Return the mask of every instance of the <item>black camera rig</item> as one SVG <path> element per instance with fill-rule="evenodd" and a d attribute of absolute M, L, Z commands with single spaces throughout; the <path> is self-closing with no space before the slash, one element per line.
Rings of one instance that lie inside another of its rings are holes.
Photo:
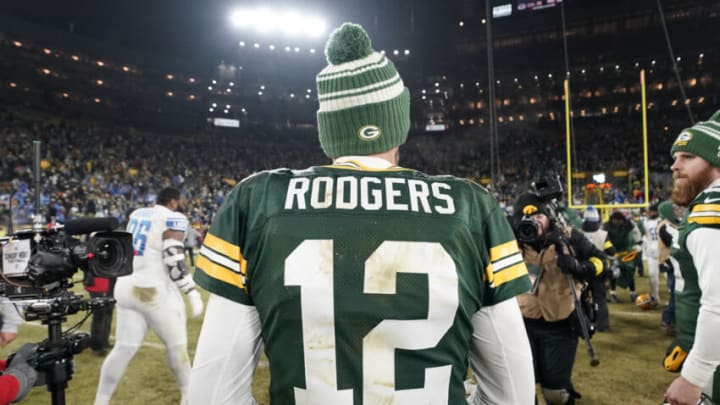
<path fill-rule="evenodd" d="M 554 239 L 561 238 L 564 234 L 567 222 L 563 214 L 564 207 L 560 205 L 559 200 L 562 196 L 563 190 L 559 175 L 555 174 L 550 174 L 532 182 L 530 186 L 530 193 L 534 195 L 542 204 L 544 208 L 542 212 L 548 216 L 552 227 L 547 234 Z M 531 243 L 537 240 L 539 234 L 538 223 L 531 219 L 531 215 L 524 214 L 516 226 L 516 236 L 518 241 L 522 243 Z"/>
<path fill-rule="evenodd" d="M 80 269 L 98 277 L 114 278 L 131 274 L 133 257 L 132 234 L 116 230 L 119 225 L 117 218 L 91 218 L 71 220 L 49 229 L 43 224 L 40 212 L 40 141 L 33 141 L 35 204 L 32 229 L 13 232 L 11 219 L 8 235 L 0 238 L 0 250 L 2 254 L 0 269 L 0 298 L 9 300 L 27 321 L 38 320 L 48 326 L 48 338 L 39 344 L 29 364 L 42 373 L 54 405 L 65 404 L 64 390 L 73 373 L 73 356 L 89 346 L 89 335 L 85 333 L 72 333 L 95 310 L 115 303 L 113 298 L 99 298 L 87 299 L 71 291 L 73 275 Z M 63 332 L 61 326 L 69 314 L 74 314 L 81 310 L 89 312 L 76 326 Z"/>

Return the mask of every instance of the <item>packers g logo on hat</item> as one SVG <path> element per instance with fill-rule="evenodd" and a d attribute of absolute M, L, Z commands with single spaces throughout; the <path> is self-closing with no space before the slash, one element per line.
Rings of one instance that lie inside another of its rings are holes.
<path fill-rule="evenodd" d="M 691 141 L 693 137 L 692 133 L 688 131 L 684 131 L 678 136 L 673 145 L 676 145 L 683 146 L 687 145 L 689 141 Z"/>
<path fill-rule="evenodd" d="M 382 134 L 382 130 L 378 126 L 372 125 L 367 125 L 362 127 L 358 131 L 358 137 L 362 140 L 367 141 L 371 141 L 378 138 Z"/>

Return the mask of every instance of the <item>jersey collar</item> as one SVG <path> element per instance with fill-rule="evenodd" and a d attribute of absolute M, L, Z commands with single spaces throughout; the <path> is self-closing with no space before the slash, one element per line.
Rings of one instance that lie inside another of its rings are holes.
<path fill-rule="evenodd" d="M 345 168 L 373 171 L 392 170 L 403 170 L 402 168 L 394 165 L 385 159 L 373 156 L 344 156 L 335 159 L 331 167 L 336 168 Z"/>

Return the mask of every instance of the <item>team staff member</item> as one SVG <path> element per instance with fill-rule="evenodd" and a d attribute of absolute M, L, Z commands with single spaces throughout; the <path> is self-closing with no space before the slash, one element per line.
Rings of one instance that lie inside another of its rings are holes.
<path fill-rule="evenodd" d="M 474 182 L 449 176 L 433 176 L 398 166 L 399 147 L 407 138 L 410 121 L 409 92 L 389 59 L 372 49 L 366 32 L 358 25 L 346 23 L 333 33 L 325 51 L 330 63 L 317 77 L 319 98 L 318 125 L 321 147 L 334 164 L 294 171 L 287 169 L 262 172 L 244 180 L 228 195 L 205 238 L 197 263 L 195 281 L 211 293 L 194 361 L 190 390 L 190 404 L 253 404 L 251 380 L 263 342 L 271 370 L 270 403 L 323 405 L 399 403 L 465 404 L 464 382 L 469 362 L 479 386 L 472 403 L 533 405 L 534 395 L 531 354 L 515 296 L 531 286 L 509 223 L 490 194 Z"/>
<path fill-rule="evenodd" d="M 518 297 L 533 355 L 536 382 L 540 384 L 546 402 L 551 405 L 573 404 L 580 395 L 574 388 L 571 380 L 580 327 L 568 274 L 575 280 L 591 282 L 605 271 L 604 254 L 583 233 L 571 227 L 563 228 L 551 215 L 545 203 L 534 194 L 526 193 L 519 196 L 515 203 L 516 229 L 523 238 L 519 240 L 523 258 L 529 269 L 533 283 L 532 290 Z M 530 229 L 535 229 L 534 234 L 520 230 L 521 219 L 525 225 L 534 224 Z M 576 292 L 581 292 L 581 285 L 576 282 Z"/>
<path fill-rule="evenodd" d="M 608 232 L 608 238 L 616 249 L 620 273 L 618 277 L 613 277 L 610 281 L 610 300 L 615 303 L 619 302 L 616 291 L 616 286 L 618 285 L 623 288 L 628 288 L 630 292 L 630 299 L 633 303 L 637 297 L 635 281 L 635 271 L 638 266 L 642 266 L 642 262 L 638 257 L 639 252 L 638 249 L 642 236 L 635 223 L 620 211 L 615 211 L 611 215 L 609 220 L 603 225 L 603 229 Z"/>
<path fill-rule="evenodd" d="M 685 219 L 679 226 L 679 236 L 677 241 L 673 240 L 671 255 L 678 261 L 684 284 L 682 291 L 676 291 L 676 307 L 677 339 L 665 362 L 666 369 L 681 368 L 681 375 L 671 383 L 665 395 L 671 405 L 697 404 L 703 393 L 716 401 L 720 400 L 720 349 L 716 343 L 720 332 L 720 271 L 718 271 L 720 238 L 720 110 L 707 121 L 699 123 L 681 132 L 673 144 L 671 151 L 674 161 L 672 167 L 674 184 L 671 199 L 678 205 L 687 207 Z"/>

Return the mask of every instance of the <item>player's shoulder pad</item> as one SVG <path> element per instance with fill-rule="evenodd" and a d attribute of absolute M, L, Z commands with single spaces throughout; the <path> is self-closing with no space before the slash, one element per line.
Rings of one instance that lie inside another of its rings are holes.
<path fill-rule="evenodd" d="M 691 202 L 690 207 L 690 213 L 697 210 L 712 211 L 720 211 L 720 186 L 715 186 L 707 189 L 702 192 Z"/>
<path fill-rule="evenodd" d="M 695 223 L 701 225 L 713 227 L 720 227 L 720 186 L 715 186 L 707 189 L 700 193 L 691 203 L 689 207 L 689 213 L 687 219 L 688 223 Z"/>
<path fill-rule="evenodd" d="M 283 168 L 277 169 L 260 171 L 252 174 L 246 177 L 240 181 L 233 191 L 238 188 L 252 188 L 258 186 L 259 184 L 263 184 L 273 178 L 280 176 L 284 176 L 288 177 L 293 175 L 296 171 L 291 169 Z"/>
<path fill-rule="evenodd" d="M 172 212 L 165 218 L 165 224 L 168 229 L 177 231 L 181 231 L 185 232 L 188 228 L 189 222 L 186 216 L 179 212 Z"/>

